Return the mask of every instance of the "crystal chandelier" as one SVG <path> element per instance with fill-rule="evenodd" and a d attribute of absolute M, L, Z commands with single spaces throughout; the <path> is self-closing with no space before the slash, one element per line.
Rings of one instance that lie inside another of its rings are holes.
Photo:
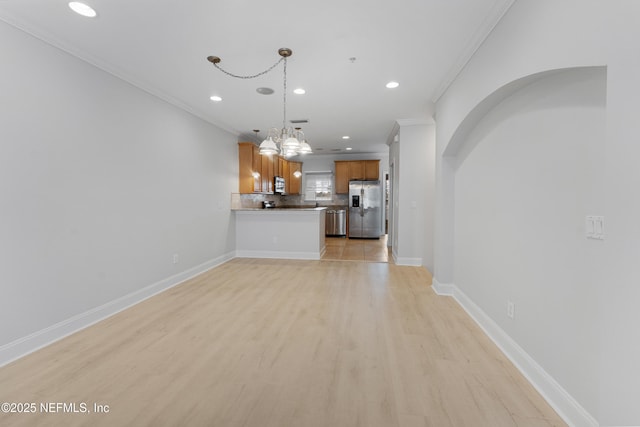
<path fill-rule="evenodd" d="M 212 63 L 215 67 L 224 73 L 234 78 L 247 79 L 258 77 L 267 73 L 275 68 L 280 62 L 284 62 L 283 71 L 283 119 L 282 128 L 270 128 L 265 139 L 260 145 L 260 154 L 264 154 L 269 155 L 281 153 L 285 157 L 295 156 L 294 155 L 311 153 L 312 149 L 305 139 L 304 134 L 300 128 L 287 127 L 286 123 L 287 77 L 287 58 L 292 55 L 292 50 L 288 48 L 280 48 L 277 53 L 282 57 L 276 63 L 266 70 L 254 75 L 244 76 L 233 74 L 223 69 L 219 65 L 221 59 L 216 56 L 210 56 L 206 59 Z"/>

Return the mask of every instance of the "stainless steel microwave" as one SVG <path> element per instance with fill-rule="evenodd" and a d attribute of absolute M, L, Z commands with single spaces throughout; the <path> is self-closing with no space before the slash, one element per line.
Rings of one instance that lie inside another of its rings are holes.
<path fill-rule="evenodd" d="M 278 176 L 274 177 L 274 193 L 279 193 L 281 194 L 285 192 L 285 179 L 282 177 Z"/>

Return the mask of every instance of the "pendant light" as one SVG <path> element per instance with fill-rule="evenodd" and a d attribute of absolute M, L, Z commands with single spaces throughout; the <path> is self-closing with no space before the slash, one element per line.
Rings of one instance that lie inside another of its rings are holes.
<path fill-rule="evenodd" d="M 257 74 L 248 76 L 235 75 L 223 69 L 219 65 L 221 59 L 216 56 L 209 56 L 207 59 L 218 69 L 231 77 L 243 79 L 251 79 L 266 74 L 282 62 L 284 62 L 283 71 L 283 117 L 282 128 L 270 128 L 265 138 L 260 145 L 260 154 L 271 155 L 279 153 L 287 158 L 294 155 L 312 153 L 311 147 L 306 140 L 300 128 L 286 127 L 287 99 L 287 60 L 292 54 L 292 50 L 288 48 L 280 48 L 277 53 L 282 57 L 276 63 L 266 70 Z"/>

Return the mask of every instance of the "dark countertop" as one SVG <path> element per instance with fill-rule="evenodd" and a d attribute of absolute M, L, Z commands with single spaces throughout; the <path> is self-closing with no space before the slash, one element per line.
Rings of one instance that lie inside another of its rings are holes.
<path fill-rule="evenodd" d="M 264 208 L 260 207 L 252 208 L 238 208 L 230 209 L 233 211 L 276 211 L 280 212 L 285 211 L 317 211 L 326 210 L 326 207 L 306 207 L 300 206 L 302 207 L 286 207 Z"/>

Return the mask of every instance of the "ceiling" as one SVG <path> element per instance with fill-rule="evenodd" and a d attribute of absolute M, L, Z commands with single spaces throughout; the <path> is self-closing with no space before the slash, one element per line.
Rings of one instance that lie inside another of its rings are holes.
<path fill-rule="evenodd" d="M 236 0 L 232 1 L 194 0 L 169 1 L 165 0 L 86 0 L 98 13 L 96 18 L 81 17 L 70 10 L 66 0 L 0 0 L 0 18 L 218 126 L 239 135 L 239 139 L 255 138 L 252 129 L 260 129 L 263 138 L 268 128 L 283 126 L 283 64 L 257 79 L 234 79 L 217 70 L 206 58 L 214 54 L 222 59 L 221 66 L 234 74 L 248 75 L 262 72 L 279 60 L 278 49 L 286 46 L 294 51 L 287 63 L 287 120 L 309 120 L 301 126 L 315 153 L 339 153 L 350 147 L 356 152 L 387 152 L 386 144 L 397 120 L 432 121 L 433 104 L 510 6 L 514 0 L 327 0 L 308 2 L 285 0 Z M 261 95 L 256 92 L 257 87 L 270 87 L 276 92 L 272 95 Z M 398 89 L 387 89 L 384 85 L 391 80 L 400 82 Z M 306 94 L 297 96 L 291 92 L 296 87 L 305 88 Z M 222 102 L 211 102 L 211 95 L 223 97 Z"/>

